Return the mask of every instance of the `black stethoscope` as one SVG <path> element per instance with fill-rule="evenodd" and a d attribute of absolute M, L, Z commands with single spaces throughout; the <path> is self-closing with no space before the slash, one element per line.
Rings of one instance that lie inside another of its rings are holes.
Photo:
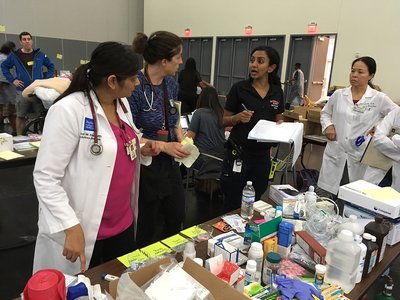
<path fill-rule="evenodd" d="M 148 108 L 147 109 L 143 108 L 143 111 L 147 112 L 152 111 L 156 111 L 156 110 L 153 106 L 154 102 L 154 89 L 149 77 L 147 73 L 147 68 L 145 67 L 144 71 L 144 75 L 147 82 L 146 83 L 142 83 L 142 89 L 144 97 L 148 106 Z M 171 99 L 169 99 L 169 110 L 168 110 L 170 115 L 174 115 L 177 113 L 177 109 L 174 105 L 174 101 Z M 151 101 L 147 96 L 146 91 L 146 87 L 149 87 L 151 92 Z M 163 84 L 165 84 L 165 81 L 163 81 Z M 167 90 L 165 87 L 164 91 Z"/>
<path fill-rule="evenodd" d="M 91 111 L 93 118 L 93 122 L 94 140 L 93 144 L 90 146 L 90 150 L 91 154 L 96 156 L 100 155 L 103 151 L 103 147 L 99 142 L 98 133 L 97 120 L 97 116 L 95 112 L 94 107 L 93 101 L 90 95 L 90 90 L 88 94 L 89 103 Z M 127 115 L 128 111 L 126 107 L 120 98 L 118 98 L 118 101 L 124 113 Z M 129 117 L 128 120 L 130 122 Z"/>

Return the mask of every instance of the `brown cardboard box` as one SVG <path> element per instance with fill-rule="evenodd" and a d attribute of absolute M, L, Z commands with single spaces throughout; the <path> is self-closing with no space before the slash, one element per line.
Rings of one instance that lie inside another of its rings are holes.
<path fill-rule="evenodd" d="M 314 261 L 319 264 L 325 264 L 326 250 L 326 248 L 321 245 L 317 240 L 308 233 L 305 231 L 297 231 L 296 233 L 295 231 L 296 238 L 296 242 Z"/>
<path fill-rule="evenodd" d="M 225 282 L 221 280 L 213 274 L 190 259 L 186 259 L 182 268 L 206 288 L 209 290 L 216 300 L 228 300 L 232 299 L 245 300 L 249 300 L 246 296 L 235 289 Z M 139 286 L 143 285 L 150 279 L 159 273 L 159 266 L 170 262 L 170 258 L 166 258 L 148 266 L 144 267 L 137 271 L 129 273 L 130 278 Z M 109 283 L 109 293 L 115 300 L 117 291 L 118 280 L 115 280 Z"/>
<path fill-rule="evenodd" d="M 291 119 L 298 120 L 305 119 L 307 115 L 307 107 L 301 106 L 296 106 L 292 109 L 294 110 L 285 110 L 285 112 L 283 114 L 284 116 L 289 118 Z"/>
<path fill-rule="evenodd" d="M 317 107 L 310 107 L 312 108 L 308 108 L 307 113 L 307 119 L 312 122 L 319 123 L 320 123 L 320 118 L 321 108 Z"/>
<path fill-rule="evenodd" d="M 308 119 L 307 122 L 304 122 L 304 135 L 322 135 L 322 128 L 320 124 L 319 123 L 311 122 Z"/>

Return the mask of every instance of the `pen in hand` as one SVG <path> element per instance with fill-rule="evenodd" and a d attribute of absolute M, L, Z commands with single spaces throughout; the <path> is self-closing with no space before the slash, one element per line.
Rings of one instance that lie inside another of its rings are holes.
<path fill-rule="evenodd" d="M 241 106 L 247 111 L 248 111 L 247 107 L 242 103 L 241 102 Z"/>

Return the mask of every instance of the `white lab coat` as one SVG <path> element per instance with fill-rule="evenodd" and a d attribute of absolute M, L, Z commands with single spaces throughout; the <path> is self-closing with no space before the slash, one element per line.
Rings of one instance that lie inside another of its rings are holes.
<path fill-rule="evenodd" d="M 65 238 L 64 230 L 80 223 L 84 231 L 85 241 L 86 269 L 89 265 L 106 201 L 115 163 L 117 146 L 114 134 L 102 108 L 93 92 L 91 93 L 97 118 L 99 139 L 104 151 L 96 157 L 90 153 L 90 147 L 93 143 L 93 130 L 85 126 L 85 118 L 93 119 L 88 100 L 81 91 L 68 96 L 51 106 L 46 118 L 43 135 L 34 170 L 34 182 L 39 202 L 39 209 L 38 234 L 35 250 L 33 272 L 45 268 L 55 268 L 67 274 L 75 274 L 80 272 L 80 264 L 79 257 L 74 264 L 67 260 L 62 255 Z M 142 135 L 133 124 L 132 118 L 127 99 L 122 100 L 129 112 L 125 114 L 118 102 L 117 109 L 118 116 L 134 129 L 138 137 L 136 144 L 137 154 L 135 170 L 135 177 L 131 195 L 131 204 L 135 222 L 138 214 L 138 191 L 140 171 L 140 162 L 150 164 L 152 157 L 141 157 L 139 140 Z"/>
<path fill-rule="evenodd" d="M 325 133 L 326 128 L 333 124 L 336 130 L 336 141 L 328 141 L 325 149 L 318 182 L 319 187 L 334 194 L 337 194 L 346 162 L 347 160 L 349 178 L 350 182 L 363 178 L 367 166 L 359 163 L 366 146 L 365 141 L 361 146 L 356 147 L 355 142 L 358 137 L 363 135 L 366 136 L 369 130 L 378 123 L 381 118 L 398 106 L 386 95 L 373 89 L 368 86 L 366 92 L 356 105 L 353 104 L 351 89 L 350 87 L 338 90 L 333 94 L 321 112 L 321 120 L 322 132 Z"/>
<path fill-rule="evenodd" d="M 375 133 L 373 140 L 375 148 L 381 152 L 385 155 L 393 160 L 392 171 L 392 187 L 400 192 L 400 135 L 396 133 L 392 134 L 392 129 L 395 129 L 396 132 L 400 132 L 400 108 L 397 108 L 389 113 L 377 127 Z"/>

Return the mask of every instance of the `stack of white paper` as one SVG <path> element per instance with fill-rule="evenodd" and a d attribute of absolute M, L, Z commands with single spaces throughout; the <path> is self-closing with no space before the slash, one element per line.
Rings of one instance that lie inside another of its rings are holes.
<path fill-rule="evenodd" d="M 294 165 L 297 159 L 300 155 L 303 137 L 303 130 L 304 126 L 303 123 L 284 122 L 279 124 L 278 123 L 265 120 L 260 120 L 249 133 L 248 139 L 256 140 L 260 142 L 273 142 L 294 143 L 294 151 L 293 160 L 292 164 Z"/>

